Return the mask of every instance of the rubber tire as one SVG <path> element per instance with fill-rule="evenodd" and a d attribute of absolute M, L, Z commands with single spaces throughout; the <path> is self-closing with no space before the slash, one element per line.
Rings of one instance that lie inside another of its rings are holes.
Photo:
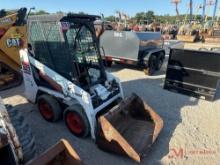
<path fill-rule="evenodd" d="M 150 59 L 149 57 L 149 62 L 148 67 L 144 69 L 144 72 L 145 74 L 150 76 L 153 75 L 156 70 L 157 57 L 155 55 L 151 55 Z M 153 64 L 154 63 L 156 64 Z"/>
<path fill-rule="evenodd" d="M 22 148 L 23 155 L 23 159 L 21 163 L 23 164 L 34 158 L 36 156 L 36 152 L 35 139 L 29 126 L 25 120 L 24 118 L 19 111 L 11 106 L 6 106 L 6 107 L 8 111 L 9 116 L 11 120 L 12 125 L 13 125 L 19 140 L 20 144 Z"/>
<path fill-rule="evenodd" d="M 158 72 L 160 70 L 163 64 L 164 58 L 164 54 L 161 52 L 157 58 L 157 62 L 156 69 Z"/>
<path fill-rule="evenodd" d="M 78 104 L 74 104 L 76 105 L 73 105 L 67 108 L 64 112 L 64 120 L 67 127 L 72 134 L 78 137 L 83 138 L 87 137 L 89 135 L 90 131 L 90 125 L 87 117 L 85 113 L 83 108 Z M 68 125 L 67 122 L 67 118 L 66 120 L 67 115 L 69 112 L 73 112 L 80 116 L 81 120 L 82 120 L 84 125 L 84 129 L 82 133 L 78 134 L 77 134 L 72 131 L 71 130 Z"/>
<path fill-rule="evenodd" d="M 49 122 L 55 122 L 62 118 L 62 111 L 59 103 L 56 99 L 49 95 L 45 94 L 42 95 L 38 97 L 38 101 L 37 102 L 39 111 L 44 119 Z M 50 106 L 52 111 L 53 111 L 53 117 L 49 119 L 45 118 L 43 114 L 41 112 L 39 108 L 39 103 L 41 99 L 43 99 Z"/>

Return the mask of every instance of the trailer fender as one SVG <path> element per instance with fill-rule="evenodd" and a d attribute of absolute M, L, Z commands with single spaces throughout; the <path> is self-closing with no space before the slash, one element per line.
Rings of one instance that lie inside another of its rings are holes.
<path fill-rule="evenodd" d="M 156 54 L 154 55 L 159 56 L 161 51 L 162 53 L 163 51 L 164 57 L 165 59 L 165 50 L 161 48 L 156 48 L 158 49 L 149 50 L 151 51 L 148 50 L 144 51 L 144 56 L 143 57 L 144 61 L 149 61 L 150 56 L 153 54 Z"/>

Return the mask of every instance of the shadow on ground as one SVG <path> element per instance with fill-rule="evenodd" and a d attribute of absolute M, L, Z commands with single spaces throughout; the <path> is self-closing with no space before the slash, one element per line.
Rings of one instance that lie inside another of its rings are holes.
<path fill-rule="evenodd" d="M 7 90 L 0 91 L 0 97 L 2 97 L 4 99 L 8 98 L 12 96 L 19 95 L 24 96 L 24 84 L 22 83 L 21 85 Z"/>
<path fill-rule="evenodd" d="M 143 69 L 140 68 L 140 67 L 132 65 L 122 64 L 113 64 L 112 67 L 107 67 L 107 70 L 110 72 L 116 72 L 126 68 L 126 69 L 137 70 L 135 71 L 140 71 L 144 72 Z M 154 71 L 156 72 L 152 75 L 154 76 L 151 76 L 152 78 L 156 76 L 163 75 L 165 74 L 165 69 L 166 65 L 165 63 L 162 67 L 162 69 L 158 71 Z"/>
<path fill-rule="evenodd" d="M 140 68 L 142 67 L 137 67 L 139 66 L 125 64 L 113 63 L 111 67 L 106 67 L 109 72 L 116 72 L 126 68 L 126 69 L 130 69 L 138 71 L 142 71 L 144 70 Z M 152 78 L 156 77 L 160 75 L 164 75 L 166 72 L 167 65 L 169 56 L 165 56 L 165 59 L 162 66 L 160 70 L 155 72 L 151 78 Z"/>

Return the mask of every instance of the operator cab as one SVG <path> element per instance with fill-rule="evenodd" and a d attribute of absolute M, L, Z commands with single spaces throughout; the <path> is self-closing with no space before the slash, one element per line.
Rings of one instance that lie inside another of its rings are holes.
<path fill-rule="evenodd" d="M 82 87 L 83 89 L 87 90 L 93 85 L 105 82 L 106 78 L 105 72 L 100 53 L 99 54 L 98 43 L 95 35 L 95 31 L 93 23 L 97 16 L 83 15 L 78 15 L 70 14 L 66 16 L 53 16 L 55 15 L 44 16 L 30 17 L 29 22 L 30 30 L 29 41 L 34 53 L 35 58 L 47 66 L 63 76 L 69 80 Z"/>
<path fill-rule="evenodd" d="M 29 34 L 29 41 L 31 49 L 29 52 L 37 60 L 81 88 L 91 94 L 94 108 L 98 106 L 108 99 L 114 96 L 120 92 L 119 86 L 114 79 L 108 80 L 99 50 L 99 43 L 97 39 L 93 22 L 98 18 L 97 16 L 68 14 L 67 16 L 52 15 L 29 17 L 28 24 L 30 36 Z M 37 85 L 53 89 L 44 77 L 40 74 L 40 70 L 33 66 L 32 66 L 34 74 L 33 74 Z"/>
<path fill-rule="evenodd" d="M 62 33 L 63 31 L 64 38 L 70 50 L 71 60 L 72 58 L 73 63 L 73 67 L 75 72 L 75 76 L 73 77 L 76 77 L 78 82 L 81 86 L 83 89 L 87 90 L 92 86 L 96 84 L 103 83 L 105 82 L 105 73 L 100 54 L 98 49 L 98 43 L 95 35 L 95 31 L 93 23 L 93 21 L 98 17 L 94 16 L 83 16 L 73 15 L 73 14 L 62 18 L 61 21 Z"/>

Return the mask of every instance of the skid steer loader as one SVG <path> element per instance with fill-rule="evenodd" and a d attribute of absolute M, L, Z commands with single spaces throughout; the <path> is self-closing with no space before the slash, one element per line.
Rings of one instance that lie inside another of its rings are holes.
<path fill-rule="evenodd" d="M 34 103 L 37 103 L 39 111 L 45 120 L 53 123 L 63 117 L 67 127 L 76 136 L 81 137 L 85 137 L 90 134 L 100 148 L 112 152 L 128 156 L 140 163 L 142 153 L 146 151 L 156 139 L 163 126 L 163 120 L 144 102 L 135 94 L 125 100 L 124 98 L 120 80 L 109 73 L 105 71 L 99 49 L 98 41 L 95 34 L 94 22 L 98 16 L 69 14 L 65 16 L 58 15 L 36 16 L 29 17 L 28 24 L 28 49 L 20 49 L 20 55 L 25 88 L 25 93 L 28 100 Z"/>
<path fill-rule="evenodd" d="M 7 89 L 20 84 L 22 81 L 22 77 L 20 71 L 20 67 L 21 67 L 20 63 L 19 50 L 20 49 L 27 45 L 26 24 L 25 18 L 27 9 L 26 8 L 22 8 L 16 11 L 7 12 L 3 10 L 0 10 L 0 90 L 2 90 Z"/>
<path fill-rule="evenodd" d="M 16 108 L 9 105 L 4 106 L 1 99 L 0 97 L 0 165 L 20 165 L 24 164 L 33 165 L 49 165 L 47 164 L 53 165 L 57 164 L 74 165 L 81 165 L 82 163 L 79 157 L 68 142 L 64 139 L 61 140 L 39 156 L 37 156 L 36 151 L 35 139 L 28 124 L 24 118 L 21 114 Z"/>

